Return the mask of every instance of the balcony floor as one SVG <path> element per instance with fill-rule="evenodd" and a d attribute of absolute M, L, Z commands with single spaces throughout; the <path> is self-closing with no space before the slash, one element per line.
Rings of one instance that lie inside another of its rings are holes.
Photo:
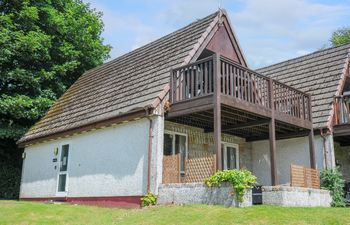
<path fill-rule="evenodd" d="M 257 105 L 235 99 L 228 96 L 222 96 L 221 105 L 221 132 L 245 138 L 249 141 L 268 139 L 269 137 L 269 130 L 268 123 L 271 118 L 272 113 L 270 109 Z M 172 105 L 170 110 L 166 115 L 166 120 L 202 128 L 207 132 L 213 132 L 214 122 L 214 116 L 213 109 L 214 105 L 213 100 L 213 95 L 208 95 L 198 98 L 180 102 Z M 308 135 L 310 129 L 312 125 L 310 121 L 305 120 L 298 118 L 294 118 L 286 114 L 275 112 L 276 124 L 276 138 L 281 139 L 304 136 Z"/>

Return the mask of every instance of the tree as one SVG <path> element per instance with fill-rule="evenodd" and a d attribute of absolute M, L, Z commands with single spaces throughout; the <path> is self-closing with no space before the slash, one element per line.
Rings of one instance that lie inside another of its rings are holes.
<path fill-rule="evenodd" d="M 20 174 L 21 160 L 21 150 L 16 147 L 15 143 L 49 108 L 83 72 L 100 64 L 109 57 L 110 46 L 104 44 L 101 35 L 103 29 L 102 14 L 80 0 L 0 0 L 0 7 L 0 169 L 5 168 L 0 174 L 17 169 L 15 175 Z M 12 191 L 5 190 L 5 186 L 12 186 L 0 179 L 0 198 L 16 197 L 18 190 Z"/>
<path fill-rule="evenodd" d="M 331 39 L 331 43 L 333 47 L 345 44 L 350 43 L 350 26 L 348 27 L 346 27 L 338 29 L 334 32 L 333 33 Z"/>

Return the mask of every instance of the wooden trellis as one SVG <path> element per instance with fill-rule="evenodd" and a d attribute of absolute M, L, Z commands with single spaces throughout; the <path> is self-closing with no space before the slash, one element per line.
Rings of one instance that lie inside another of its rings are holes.
<path fill-rule="evenodd" d="M 308 168 L 302 167 L 304 166 L 295 165 L 291 164 L 291 169 L 290 173 L 291 177 L 291 186 L 298 187 L 305 187 L 319 189 L 320 187 L 320 180 L 319 171 L 315 169 Z"/>
<path fill-rule="evenodd" d="M 177 155 L 163 156 L 163 182 L 164 184 L 173 183 L 180 183 L 180 154 L 175 154 Z"/>
<path fill-rule="evenodd" d="M 214 174 L 216 166 L 215 164 L 216 160 L 216 159 L 215 155 L 211 155 L 209 156 L 197 158 L 187 159 L 185 165 L 185 175 L 184 182 L 188 183 L 197 182 L 203 182 L 205 178 L 206 178 Z"/>

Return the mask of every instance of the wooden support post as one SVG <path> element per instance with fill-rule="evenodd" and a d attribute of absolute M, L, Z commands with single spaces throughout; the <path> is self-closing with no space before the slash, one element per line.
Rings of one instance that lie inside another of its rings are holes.
<path fill-rule="evenodd" d="M 220 59 L 220 55 L 215 54 L 213 60 L 214 82 L 214 148 L 216 152 L 216 171 L 218 170 L 222 170 L 221 155 L 221 98 L 220 100 L 221 94 L 221 76 Z"/>
<path fill-rule="evenodd" d="M 269 82 L 269 103 L 271 110 L 271 119 L 269 123 L 269 136 L 270 154 L 271 174 L 271 182 L 272 186 L 276 186 L 278 183 L 277 171 L 276 158 L 276 139 L 275 120 L 275 111 L 274 100 L 273 85 L 273 81 L 270 77 Z"/>
<path fill-rule="evenodd" d="M 308 96 L 308 105 L 309 111 L 308 109 L 309 115 L 309 119 L 311 123 L 311 126 L 309 136 L 309 142 L 310 160 L 310 164 L 311 168 L 316 169 L 316 162 L 315 153 L 314 136 L 313 126 L 312 111 L 312 98 L 310 94 Z"/>

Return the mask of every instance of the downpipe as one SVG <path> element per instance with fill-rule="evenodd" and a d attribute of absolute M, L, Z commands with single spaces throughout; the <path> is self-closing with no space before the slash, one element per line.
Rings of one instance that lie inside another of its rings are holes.
<path fill-rule="evenodd" d="M 146 113 L 146 117 L 149 121 L 149 137 L 148 154 L 148 163 L 147 174 L 148 172 L 147 179 L 147 191 L 148 193 L 151 192 L 151 170 L 152 152 L 152 143 L 153 135 L 152 137 L 153 127 L 153 121 L 150 117 L 149 108 L 145 108 Z"/>
<path fill-rule="evenodd" d="M 323 147 L 324 163 L 324 168 L 327 169 L 328 169 L 328 159 L 327 148 L 326 141 L 327 143 L 327 138 L 326 138 L 329 134 L 328 132 L 324 133 L 322 127 L 320 130 L 320 134 L 323 140 Z"/>

